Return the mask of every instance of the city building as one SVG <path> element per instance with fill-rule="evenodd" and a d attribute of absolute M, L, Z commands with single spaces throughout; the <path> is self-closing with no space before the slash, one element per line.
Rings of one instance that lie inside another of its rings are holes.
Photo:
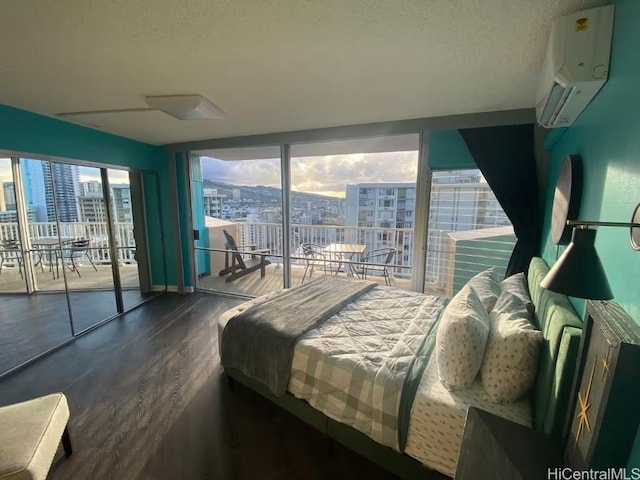
<path fill-rule="evenodd" d="M 0 188 L 0 211 L 2 211 L 7 210 L 6 206 L 5 193 L 5 184 L 11 182 L 3 182 L 2 188 Z"/>
<path fill-rule="evenodd" d="M 430 207 L 429 224 L 430 229 L 448 232 L 463 231 L 511 225 L 490 187 L 483 178 L 479 170 L 455 170 L 434 172 L 432 181 Z"/>
<path fill-rule="evenodd" d="M 226 198 L 226 195 L 218 193 L 217 189 L 203 188 L 204 200 L 204 215 L 216 218 L 222 218 L 222 202 L 223 198 Z M 235 189 L 234 190 L 234 200 L 235 198 Z"/>
<path fill-rule="evenodd" d="M 3 194 L 4 210 L 16 210 L 15 187 L 13 182 L 3 182 L 3 189 L 2 187 Z"/>
<path fill-rule="evenodd" d="M 79 217 L 81 222 L 107 222 L 107 215 L 101 182 L 95 181 L 80 182 L 80 194 L 77 198 Z M 115 223 L 132 222 L 133 220 L 130 186 L 127 184 L 113 184 L 109 186 L 110 188 L 110 194 L 112 202 L 113 219 Z"/>
<path fill-rule="evenodd" d="M 77 198 L 77 205 L 80 222 L 86 222 L 103 223 L 107 221 L 107 217 L 102 187 L 102 183 L 95 181 L 90 181 L 86 182 L 81 182 L 80 187 L 81 194 Z"/>
<path fill-rule="evenodd" d="M 32 205 L 36 212 L 38 222 L 51 222 L 57 220 L 63 222 L 78 222 L 78 211 L 76 199 L 79 193 L 79 181 L 78 166 L 39 160 L 25 159 L 21 164 L 26 201 L 28 205 Z"/>
<path fill-rule="evenodd" d="M 15 209 L 11 210 L 0 210 L 0 223 L 13 223 L 17 225 L 18 220 L 18 216 L 17 212 Z M 37 212 L 33 206 L 27 206 L 27 218 L 29 222 L 36 222 Z"/>
<path fill-rule="evenodd" d="M 346 200 L 345 226 L 372 228 L 371 234 L 364 232 L 364 237 L 352 240 L 366 243 L 368 251 L 384 247 L 392 247 L 398 250 L 394 262 L 398 265 L 406 265 L 410 264 L 415 210 L 415 183 L 360 183 L 346 186 Z M 440 249 L 436 244 L 443 236 L 434 234 L 481 229 L 511 225 L 488 185 L 478 170 L 435 171 L 432 178 L 429 220 L 430 242 L 429 263 L 433 265 L 437 263 Z"/>
<path fill-rule="evenodd" d="M 131 192 L 129 184 L 111 184 L 110 186 L 112 202 L 113 202 L 113 208 L 114 222 L 133 222 L 133 217 L 131 199 Z"/>
<path fill-rule="evenodd" d="M 43 166 L 44 162 L 37 160 L 25 159 L 20 163 L 22 173 L 25 201 L 27 205 L 32 206 L 36 214 L 36 222 L 45 222 L 49 221 L 47 203 L 47 197 L 45 191 L 45 184 Z"/>

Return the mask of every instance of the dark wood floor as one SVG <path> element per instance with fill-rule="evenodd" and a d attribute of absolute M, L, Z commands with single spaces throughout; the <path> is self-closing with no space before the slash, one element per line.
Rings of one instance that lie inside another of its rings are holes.
<path fill-rule="evenodd" d="M 233 392 L 228 389 L 218 363 L 216 319 L 221 312 L 237 304 L 238 300 L 199 293 L 187 296 L 166 294 L 78 339 L 71 344 L 0 382 L 0 406 L 57 391 L 67 394 L 71 410 L 70 428 L 74 449 L 73 457 L 64 459 L 60 448 L 49 479 L 99 480 L 174 479 L 196 480 L 201 479 L 391 479 L 392 475 L 356 454 L 338 445 L 331 445 L 326 437 L 256 394 L 238 384 Z"/>
<path fill-rule="evenodd" d="M 67 299 L 65 293 L 37 293 L 32 295 L 20 294 L 0 294 L 0 373 L 5 372 L 45 351 L 58 345 L 72 336 Z M 69 295 L 75 331 L 80 332 L 117 313 L 114 291 L 71 291 Z M 125 308 L 129 308 L 141 302 L 147 295 L 137 290 L 125 290 L 123 294 Z"/>

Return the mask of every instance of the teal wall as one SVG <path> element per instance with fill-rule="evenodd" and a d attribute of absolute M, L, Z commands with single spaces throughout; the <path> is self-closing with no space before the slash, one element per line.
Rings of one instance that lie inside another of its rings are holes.
<path fill-rule="evenodd" d="M 547 143 L 554 143 L 551 147 L 545 205 L 545 220 L 541 254 L 550 265 L 557 259 L 557 247 L 549 240 L 549 227 L 553 192 L 560 163 L 566 154 L 580 154 L 583 160 L 584 172 L 584 186 L 579 219 L 628 222 L 636 205 L 640 200 L 640 96 L 638 88 L 640 84 L 640 61 L 638 57 L 640 46 L 640 29 L 637 24 L 640 17 L 640 2 L 636 0 L 621 0 L 616 2 L 614 33 L 609 79 L 603 88 L 573 125 L 558 138 L 549 138 Z M 640 252 L 633 251 L 629 244 L 628 229 L 600 227 L 597 235 L 596 245 L 617 302 L 640 324 L 640 297 L 638 287 L 640 279 Z M 640 435 L 629 461 L 629 467 L 640 467 Z M 579 312 L 584 314 L 585 302 L 572 299 Z"/>
<path fill-rule="evenodd" d="M 164 148 L 146 144 L 11 107 L 0 104 L 0 150 L 8 150 L 36 156 L 53 156 L 65 159 L 87 161 L 146 170 L 157 174 L 159 191 L 169 191 L 168 162 Z M 174 251 L 173 240 L 171 236 L 157 230 L 162 223 L 165 230 L 172 222 L 167 195 L 163 195 L 160 202 L 149 197 L 152 193 L 147 193 L 146 202 L 148 219 L 154 219 L 148 223 L 153 284 L 164 284 L 163 266 L 166 260 L 167 268 L 167 282 L 173 285 L 176 281 L 175 262 L 166 253 Z M 165 243 L 164 252 L 160 240 L 163 236 Z M 145 178 L 145 189 L 149 183 Z"/>
<path fill-rule="evenodd" d="M 434 170 L 463 169 L 475 169 L 477 167 L 461 135 L 458 130 L 448 130 L 444 131 L 434 131 L 429 133 L 429 148 L 428 163 L 430 168 Z"/>

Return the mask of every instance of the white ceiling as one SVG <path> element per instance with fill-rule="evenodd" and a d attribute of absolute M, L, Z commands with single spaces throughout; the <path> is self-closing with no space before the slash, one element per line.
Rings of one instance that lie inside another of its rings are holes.
<path fill-rule="evenodd" d="M 83 117 L 81 121 L 98 125 L 102 130 L 155 144 L 404 119 L 513 109 L 533 106 L 535 85 L 550 24 L 556 16 L 604 3 L 598 0 L 117 0 L 50 0 L 32 1 L 0 0 L 0 103 L 52 116 L 62 112 L 146 107 L 144 95 L 202 94 L 228 113 L 226 120 L 180 121 L 159 112 L 116 113 Z"/>

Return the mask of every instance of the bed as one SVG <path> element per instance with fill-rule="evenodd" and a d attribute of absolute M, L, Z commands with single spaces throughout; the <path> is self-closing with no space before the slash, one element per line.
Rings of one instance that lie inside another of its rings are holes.
<path fill-rule="evenodd" d="M 438 377 L 433 346 L 440 316 L 446 305 L 446 299 L 387 287 L 374 286 L 333 312 L 330 317 L 300 337 L 293 349 L 286 393 L 275 391 L 267 381 L 259 381 L 244 369 L 222 364 L 227 375 L 251 388 L 341 443 L 388 469 L 402 478 L 424 478 L 430 469 L 434 478 L 441 476 L 454 477 L 467 409 L 475 406 L 557 437 L 563 436 L 581 332 L 581 323 L 566 297 L 542 289 L 538 284 L 549 269 L 541 258 L 533 258 L 529 269 L 528 282 L 531 299 L 535 307 L 535 320 L 544 337 L 535 384 L 528 396 L 515 402 L 499 404 L 488 400 L 478 378 L 469 388 L 452 392 L 444 388 Z M 253 306 L 267 303 L 281 293 L 276 292 L 247 302 L 223 314 L 218 321 L 220 342 L 227 323 Z"/>

